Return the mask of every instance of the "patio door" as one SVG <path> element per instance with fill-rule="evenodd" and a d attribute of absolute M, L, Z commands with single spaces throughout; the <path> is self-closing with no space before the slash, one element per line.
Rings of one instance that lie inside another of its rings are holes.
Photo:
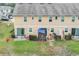
<path fill-rule="evenodd" d="M 23 36 L 24 34 L 24 28 L 17 28 L 17 36 Z"/>
<path fill-rule="evenodd" d="M 71 35 L 72 33 L 72 38 L 77 39 L 79 40 L 79 28 L 72 28 Z"/>
<path fill-rule="evenodd" d="M 72 28 L 72 35 L 75 36 L 79 36 L 79 28 Z"/>

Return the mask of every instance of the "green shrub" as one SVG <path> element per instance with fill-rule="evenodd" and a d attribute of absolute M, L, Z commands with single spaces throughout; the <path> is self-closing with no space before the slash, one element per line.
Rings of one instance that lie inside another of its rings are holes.
<path fill-rule="evenodd" d="M 29 35 L 29 39 L 31 40 L 35 40 L 33 41 L 37 40 L 37 36 L 35 35 Z"/>
<path fill-rule="evenodd" d="M 70 33 L 67 35 L 65 35 L 65 39 L 67 40 L 71 40 L 72 38 L 71 39 L 71 34 Z"/>

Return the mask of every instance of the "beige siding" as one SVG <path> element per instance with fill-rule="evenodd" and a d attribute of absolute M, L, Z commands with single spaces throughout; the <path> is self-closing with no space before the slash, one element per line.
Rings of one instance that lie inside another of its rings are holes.
<path fill-rule="evenodd" d="M 76 19 L 73 23 L 72 21 L 72 17 L 64 17 L 64 22 L 61 22 L 61 17 L 58 17 L 57 21 L 56 19 L 55 21 L 55 17 L 52 17 L 52 22 L 49 22 L 48 17 L 46 16 L 42 17 L 42 22 L 38 22 L 38 17 L 36 15 L 34 18 L 34 24 L 32 21 L 32 17 L 30 16 L 27 17 L 28 21 L 27 19 L 27 22 L 24 22 L 24 17 L 19 17 L 21 16 L 17 17 L 14 17 L 15 20 L 14 25 L 15 29 L 18 28 L 25 28 L 25 34 L 37 34 L 38 32 L 38 28 L 40 27 L 47 28 L 49 34 L 51 30 L 50 29 L 50 28 L 54 28 L 54 31 L 57 31 L 60 27 L 63 31 L 65 29 L 63 28 L 68 28 L 69 32 L 71 32 L 71 28 L 76 27 L 78 27 L 79 29 L 79 21 L 77 16 Z M 33 32 L 29 32 L 29 28 L 32 28 Z M 16 32 L 16 31 L 15 30 L 15 32 Z"/>

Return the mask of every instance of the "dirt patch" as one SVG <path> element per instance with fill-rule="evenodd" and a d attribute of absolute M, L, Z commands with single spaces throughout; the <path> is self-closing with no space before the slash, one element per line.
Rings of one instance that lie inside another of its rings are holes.
<path fill-rule="evenodd" d="M 66 47 L 62 46 L 56 46 L 58 47 L 54 47 L 53 50 L 54 54 L 60 56 L 68 56 L 73 55 L 71 53 Z"/>

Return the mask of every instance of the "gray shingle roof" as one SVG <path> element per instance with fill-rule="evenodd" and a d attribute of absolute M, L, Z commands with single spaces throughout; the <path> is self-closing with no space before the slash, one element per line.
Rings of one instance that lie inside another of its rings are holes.
<path fill-rule="evenodd" d="M 17 3 L 15 7 L 13 15 L 16 16 L 75 16 L 73 15 L 78 16 L 79 16 L 79 3 Z"/>

